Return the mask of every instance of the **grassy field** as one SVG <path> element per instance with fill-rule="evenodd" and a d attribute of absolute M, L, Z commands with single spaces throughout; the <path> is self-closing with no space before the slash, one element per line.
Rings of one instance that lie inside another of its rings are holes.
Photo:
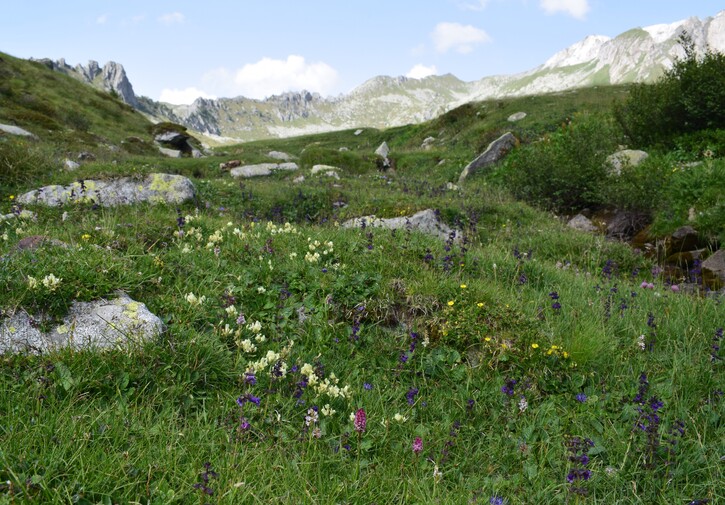
<path fill-rule="evenodd" d="M 0 122 L 16 122 L 42 137 L 38 142 L 0 137 L 4 179 L 0 192 L 0 213 L 18 212 L 17 195 L 36 186 L 88 178 L 166 172 L 189 176 L 197 187 L 197 200 L 178 206 L 157 206 L 33 208 L 38 219 L 0 222 L 0 305 L 4 315 L 18 308 L 60 319 L 74 300 L 94 300 L 122 289 L 162 318 L 167 329 L 159 339 L 127 348 L 0 356 L 0 503 L 249 503 L 716 504 L 725 501 L 722 337 L 725 315 L 722 299 L 697 285 L 693 294 L 678 290 L 651 260 L 624 244 L 567 229 L 557 217 L 513 198 L 496 172 L 472 177 L 461 187 L 452 186 L 466 163 L 506 129 L 513 128 L 524 144 L 555 133 L 570 119 L 604 112 L 627 89 L 601 88 L 556 95 L 468 105 L 428 123 L 385 131 L 343 132 L 226 147 L 203 159 L 173 159 L 108 150 L 103 142 L 78 144 L 83 135 L 103 136 L 107 123 L 92 121 L 82 136 L 68 122 L 47 135 L 0 107 Z M 345 229 L 343 220 L 369 214 L 393 218 L 429 208 L 438 209 L 441 219 L 464 232 L 463 242 L 447 242 L 409 230 Z M 250 163 L 265 161 L 272 149 L 295 155 L 301 171 L 239 181 L 218 170 L 219 162 L 235 158 Z M 59 156 L 82 148 L 99 153 L 96 160 L 71 173 L 59 170 Z M 68 244 L 20 252 L 15 244 L 29 235 L 44 235 Z M 395 170 L 378 171 L 374 151 L 383 140 L 390 144 Z M 122 122 L 106 135 L 109 142 L 150 134 Z M 317 162 L 339 166 L 340 180 L 308 174 Z M 52 288 L 28 284 L 51 274 L 62 280 Z M 512 125 L 505 118 L 523 109 L 529 116 Z M 428 135 L 437 138 L 431 150 L 419 147 Z M 61 110 L 66 99 L 48 97 L 53 108 Z M 710 168 L 722 171 L 723 160 L 713 159 Z"/>

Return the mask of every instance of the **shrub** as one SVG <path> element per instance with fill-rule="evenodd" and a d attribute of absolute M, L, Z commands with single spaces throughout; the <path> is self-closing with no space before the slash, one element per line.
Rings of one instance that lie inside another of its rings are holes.
<path fill-rule="evenodd" d="M 560 212 L 565 212 L 586 207 L 597 206 L 603 203 L 603 189 L 606 179 L 605 159 L 616 148 L 618 134 L 609 116 L 595 115 L 577 117 L 571 122 L 565 124 L 556 132 L 543 138 L 539 141 L 516 150 L 506 161 L 504 169 L 504 180 L 516 196 L 539 206 Z"/>
<path fill-rule="evenodd" d="M 708 50 L 702 57 L 698 57 L 691 39 L 688 34 L 683 34 L 679 40 L 685 51 L 685 59 L 678 59 L 657 83 L 651 85 L 641 84 L 634 86 L 627 100 L 614 108 L 616 118 L 626 134 L 634 144 L 642 146 L 652 145 L 673 146 L 673 139 L 681 134 L 725 127 L 725 55 Z"/>

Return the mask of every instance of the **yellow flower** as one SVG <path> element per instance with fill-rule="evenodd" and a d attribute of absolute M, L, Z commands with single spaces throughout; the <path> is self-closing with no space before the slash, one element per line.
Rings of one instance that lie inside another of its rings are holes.
<path fill-rule="evenodd" d="M 480 308 L 484 306 L 484 303 L 483 302 L 479 302 L 478 304 L 477 302 L 477 306 Z"/>
<path fill-rule="evenodd" d="M 567 352 L 563 352 L 563 356 L 565 359 L 569 357 L 569 353 Z"/>
<path fill-rule="evenodd" d="M 9 200 L 13 200 L 15 199 L 15 195 L 9 195 Z"/>
<path fill-rule="evenodd" d="M 466 289 L 467 287 L 467 285 L 465 284 L 461 284 L 460 287 L 462 289 Z"/>
<path fill-rule="evenodd" d="M 483 339 L 487 342 L 490 342 L 491 340 L 491 338 L 489 337 L 485 337 L 485 339 Z"/>
<path fill-rule="evenodd" d="M 534 350 L 535 349 L 539 348 L 539 345 L 536 343 L 532 343 L 531 346 Z"/>
<path fill-rule="evenodd" d="M 91 237 L 91 235 L 86 233 L 81 236 L 81 239 L 85 241 L 89 240 Z"/>
<path fill-rule="evenodd" d="M 452 300 L 451 300 L 447 302 L 448 307 L 449 306 L 453 306 L 455 302 Z"/>

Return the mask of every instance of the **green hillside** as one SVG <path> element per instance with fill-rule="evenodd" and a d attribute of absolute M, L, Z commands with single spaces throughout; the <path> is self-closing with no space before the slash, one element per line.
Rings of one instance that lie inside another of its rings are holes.
<path fill-rule="evenodd" d="M 715 254 L 725 219 L 725 138 L 717 127 L 648 145 L 648 161 L 615 177 L 604 169 L 602 159 L 628 141 L 611 109 L 639 118 L 629 99 L 641 89 L 601 87 L 556 94 L 467 104 L 426 123 L 384 130 L 362 129 L 220 147 L 204 158 L 164 158 L 153 148 L 150 124 L 118 100 L 38 65 L 0 54 L 0 120 L 32 131 L 37 140 L 0 134 L 0 347 L 0 445 L 0 504 L 51 503 L 106 504 L 268 503 L 699 504 L 724 502 L 723 421 L 725 414 L 722 338 L 725 315 L 722 286 L 689 258 L 663 268 L 656 250 L 680 224 L 696 228 L 699 259 Z M 654 253 L 596 233 L 571 230 L 562 216 L 578 211 L 612 213 L 619 208 L 642 215 L 656 239 Z M 125 177 L 134 189 L 149 180 L 159 192 L 169 187 L 157 173 L 187 176 L 197 193 L 183 202 L 150 201 L 106 207 L 85 193 L 107 182 Z M 458 234 L 443 239 L 406 226 L 394 230 L 364 225 L 345 227 L 345 220 L 358 217 L 407 218 L 427 209 Z M 458 184 L 461 169 L 504 131 L 513 131 L 520 141 L 507 158 Z M 269 152 L 287 152 L 299 168 L 251 178 L 233 178 L 219 163 L 235 160 L 248 164 L 278 161 Z M 95 326 L 115 329 L 103 349 L 83 348 L 78 306 L 105 299 Z M 25 202 L 24 193 L 49 184 L 76 185 L 69 202 L 48 206 Z M 44 351 L 35 335 L 49 332 L 78 346 Z M 72 171 L 62 170 L 62 160 L 86 150 L 96 155 Z M 143 340 L 142 308 L 157 316 L 159 332 Z M 11 345 L 21 332 L 38 352 L 13 352 Z M 390 147 L 388 169 L 374 152 L 383 141 Z M 311 172 L 318 163 L 336 167 L 337 177 Z M 107 316 L 115 308 L 131 322 L 125 326 Z M 511 123 L 508 118 L 519 111 L 527 117 Z"/>

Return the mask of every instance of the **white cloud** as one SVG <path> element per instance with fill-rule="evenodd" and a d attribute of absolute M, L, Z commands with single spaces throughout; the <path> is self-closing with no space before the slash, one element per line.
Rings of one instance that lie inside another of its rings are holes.
<path fill-rule="evenodd" d="M 101 25 L 106 24 L 109 18 L 110 17 L 106 14 L 105 14 L 98 16 L 96 19 L 96 23 Z"/>
<path fill-rule="evenodd" d="M 554 14 L 558 12 L 563 12 L 568 14 L 577 19 L 584 19 L 590 8 L 588 0 L 540 0 L 540 7 L 548 14 Z"/>
<path fill-rule="evenodd" d="M 475 45 L 492 40 L 486 32 L 470 25 L 463 25 L 456 23 L 440 22 L 435 28 L 431 35 L 437 52 L 444 53 L 452 49 L 463 54 L 470 53 Z"/>
<path fill-rule="evenodd" d="M 158 18 L 160 22 L 166 25 L 178 24 L 182 24 L 185 20 L 185 16 L 179 12 L 174 12 L 172 13 L 168 13 L 163 15 Z"/>
<path fill-rule="evenodd" d="M 204 85 L 219 95 L 226 96 L 244 96 L 250 98 L 262 99 L 275 94 L 279 94 L 288 91 L 296 91 L 305 90 L 322 94 L 329 94 L 334 90 L 338 80 L 338 74 L 336 70 L 324 62 L 307 62 L 304 57 L 297 55 L 289 55 L 286 60 L 264 58 L 255 63 L 245 65 L 239 69 L 231 71 L 225 68 L 220 68 L 206 74 L 203 79 Z"/>
<path fill-rule="evenodd" d="M 180 104 L 190 104 L 197 98 L 216 98 L 216 97 L 194 87 L 188 87 L 184 89 L 163 89 L 160 95 L 159 101 L 177 105 Z"/>
<path fill-rule="evenodd" d="M 406 75 L 406 77 L 412 78 L 419 79 L 432 75 L 436 75 L 438 73 L 437 69 L 435 65 L 428 67 L 421 64 L 417 64 L 410 69 Z"/>

